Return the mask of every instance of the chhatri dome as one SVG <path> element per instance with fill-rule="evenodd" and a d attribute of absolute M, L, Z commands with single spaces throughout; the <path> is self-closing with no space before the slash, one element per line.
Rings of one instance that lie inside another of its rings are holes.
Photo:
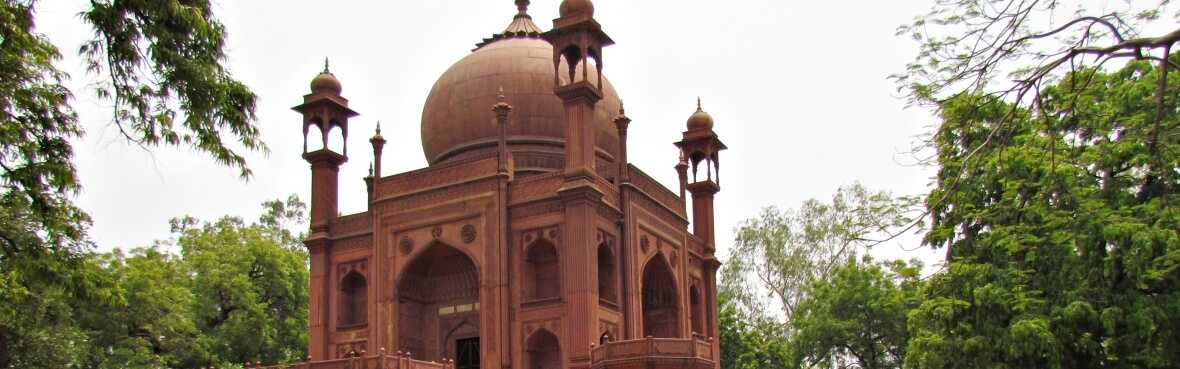
<path fill-rule="evenodd" d="M 714 124 L 713 119 L 708 113 L 702 110 L 700 99 L 698 97 L 697 105 L 697 109 L 686 122 L 687 130 L 692 131 L 711 130 Z"/>
<path fill-rule="evenodd" d="M 421 124 L 422 143 L 427 161 L 432 165 L 484 154 L 495 150 L 499 130 L 489 108 L 497 103 L 501 87 L 506 101 L 514 107 L 507 131 L 509 149 L 519 158 L 532 163 L 549 162 L 557 165 L 542 165 L 536 169 L 559 169 L 565 140 L 564 112 L 562 102 L 554 93 L 554 68 L 552 45 L 541 37 L 542 31 L 527 12 L 528 0 L 516 0 L 518 12 L 509 26 L 503 31 L 479 43 L 473 52 L 452 65 L 435 83 L 425 103 Z M 602 89 L 604 97 L 595 107 L 596 143 L 599 161 L 615 161 L 618 153 L 618 133 L 612 121 L 621 107 L 619 95 L 604 77 Z M 592 11 L 593 6 L 584 0 L 572 0 L 561 3 L 562 13 Z M 561 62 L 561 84 L 568 84 L 567 63 Z M 597 79 L 597 70 L 590 69 L 590 80 Z M 577 75 L 581 76 L 580 66 Z"/>
<path fill-rule="evenodd" d="M 342 91 L 342 86 L 339 80 L 329 70 L 328 60 L 326 58 L 325 61 L 324 70 L 311 81 L 310 88 L 313 93 L 326 93 L 336 95 L 340 95 Z"/>

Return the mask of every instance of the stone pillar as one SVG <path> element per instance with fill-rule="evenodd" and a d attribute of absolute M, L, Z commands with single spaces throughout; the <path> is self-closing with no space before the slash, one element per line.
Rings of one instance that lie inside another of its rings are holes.
<path fill-rule="evenodd" d="M 583 81 L 559 87 L 554 92 L 562 99 L 565 114 L 566 130 L 565 135 L 566 139 L 565 148 L 566 157 L 565 172 L 567 179 L 594 175 L 596 162 L 595 151 L 596 132 L 593 120 L 594 108 L 597 102 L 603 98 L 600 90 L 589 83 Z"/>
<path fill-rule="evenodd" d="M 330 263 L 329 250 L 330 245 L 325 236 L 306 239 L 305 244 L 309 251 L 310 261 L 309 321 L 309 328 L 308 355 L 312 360 L 317 361 L 328 359 L 330 330 L 329 319 L 329 301 L 330 282 L 329 267 Z"/>
<path fill-rule="evenodd" d="M 720 187 L 715 183 L 711 181 L 704 181 L 687 184 L 688 191 L 692 194 L 692 208 L 693 212 L 692 216 L 693 234 L 702 239 L 706 244 L 706 248 L 715 248 L 714 213 L 714 207 L 713 203 L 715 194 L 720 191 Z"/>
<path fill-rule="evenodd" d="M 595 261 L 597 256 L 596 232 L 597 208 L 602 200 L 603 193 L 595 182 L 595 128 L 592 121 L 594 106 L 602 97 L 600 90 L 587 82 L 580 82 L 556 88 L 555 92 L 562 99 L 566 114 L 566 154 L 565 183 L 559 191 L 565 210 L 564 238 L 559 250 L 563 269 L 563 286 L 567 309 L 564 339 L 561 346 L 572 368 L 590 367 L 590 345 L 597 342 L 598 314 L 597 270 Z"/>
<path fill-rule="evenodd" d="M 303 158 L 311 164 L 312 178 L 310 220 L 312 235 L 322 232 L 326 233 L 330 224 L 336 217 L 338 213 L 338 174 L 340 165 L 348 160 L 344 156 L 325 149 L 304 154 Z"/>

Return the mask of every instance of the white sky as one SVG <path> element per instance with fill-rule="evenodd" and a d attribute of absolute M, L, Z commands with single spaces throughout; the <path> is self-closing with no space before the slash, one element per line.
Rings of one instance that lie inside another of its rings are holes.
<path fill-rule="evenodd" d="M 618 44 L 604 50 L 605 73 L 625 100 L 631 118 L 629 159 L 670 188 L 677 188 L 674 145 L 699 95 L 716 121 L 716 130 L 730 149 L 721 154 L 722 189 L 716 203 L 719 248 L 730 247 L 734 226 L 766 206 L 795 207 L 806 198 L 829 198 L 839 186 L 859 181 L 867 187 L 902 194 L 922 194 L 930 181 L 932 170 L 904 165 L 912 161 L 905 153 L 917 136 L 935 122 L 928 112 L 905 108 L 888 76 L 903 69 L 917 49 L 907 38 L 894 36 L 896 26 L 929 9 L 931 1 L 810 1 L 596 0 L 596 17 Z M 365 210 L 364 176 L 372 155 L 367 139 L 379 119 L 388 142 L 383 159 L 385 175 L 424 167 L 419 130 L 422 106 L 435 79 L 485 37 L 504 29 L 516 12 L 512 0 L 340 1 L 281 0 L 219 1 L 217 14 L 228 28 L 229 68 L 259 96 L 258 123 L 272 153 L 248 155 L 256 177 L 246 183 L 208 158 L 185 149 L 160 148 L 148 152 L 127 143 L 110 123 L 110 114 L 87 87 L 94 79 L 86 74 L 75 50 L 91 33 L 76 14 L 88 5 L 84 0 L 39 1 L 38 30 L 48 35 L 65 56 L 58 65 L 74 77 L 70 84 L 87 136 L 75 142 L 76 161 L 84 189 L 77 202 L 95 218 L 90 234 L 102 249 L 135 247 L 168 237 L 168 219 L 186 214 L 209 220 L 229 213 L 255 220 L 263 201 L 295 193 L 309 200 L 310 172 L 302 158 L 300 116 L 289 108 L 298 104 L 327 55 L 353 109 L 362 114 L 351 122 L 350 161 L 341 169 L 341 211 L 347 214 Z M 529 12 L 540 27 L 549 29 L 559 0 L 534 0 Z M 924 251 L 907 257 L 937 258 L 935 253 Z M 894 244 L 879 252 L 896 256 Z"/>

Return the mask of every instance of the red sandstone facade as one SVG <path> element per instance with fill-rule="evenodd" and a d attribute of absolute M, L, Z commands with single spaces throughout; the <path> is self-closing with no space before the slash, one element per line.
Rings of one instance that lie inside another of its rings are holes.
<path fill-rule="evenodd" d="M 305 154 L 312 171 L 311 232 L 305 242 L 311 254 L 310 362 L 298 365 L 320 368 L 718 368 L 716 272 L 720 264 L 714 256 L 713 196 L 719 191 L 718 152 L 726 149 L 712 129 L 712 119 L 698 107 L 678 143 L 680 191 L 670 191 L 627 162 L 627 118 L 616 93 L 602 76 L 603 48 L 613 43 L 596 22 L 590 0 L 565 0 L 551 30 L 542 32 L 527 13 L 528 0 L 517 0 L 518 13 L 506 30 L 487 39 L 438 80 L 423 111 L 422 136 L 429 167 L 386 177 L 381 174 L 381 130 L 370 140 L 376 159 L 370 176 L 365 178 L 369 194 L 366 213 L 337 216 L 337 169 L 347 161 L 348 119 L 356 115 L 341 94 L 341 84 L 326 70 L 312 81 L 312 91 L 295 110 L 303 114 Z M 324 149 L 308 151 L 306 138 L 312 127 L 322 133 Z M 339 154 L 327 148 L 327 137 L 338 129 L 346 144 Z M 686 193 L 691 194 L 693 228 L 689 232 Z"/>

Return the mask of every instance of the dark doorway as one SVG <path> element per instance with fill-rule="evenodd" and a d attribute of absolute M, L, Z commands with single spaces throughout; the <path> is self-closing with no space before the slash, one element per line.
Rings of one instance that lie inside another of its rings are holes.
<path fill-rule="evenodd" d="M 480 365 L 480 345 L 478 336 L 472 338 L 460 339 L 456 340 L 456 369 L 479 369 Z"/>

